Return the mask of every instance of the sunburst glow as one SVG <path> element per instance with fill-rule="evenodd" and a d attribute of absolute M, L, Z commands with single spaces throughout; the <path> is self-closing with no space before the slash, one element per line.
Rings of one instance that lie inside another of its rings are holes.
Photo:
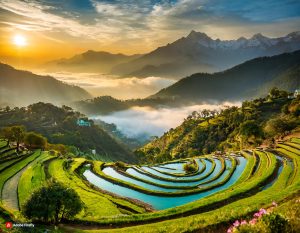
<path fill-rule="evenodd" d="M 13 43 L 18 46 L 21 47 L 25 46 L 27 45 L 27 41 L 26 37 L 25 37 L 22 35 L 18 35 L 20 34 L 16 35 L 13 37 Z"/>

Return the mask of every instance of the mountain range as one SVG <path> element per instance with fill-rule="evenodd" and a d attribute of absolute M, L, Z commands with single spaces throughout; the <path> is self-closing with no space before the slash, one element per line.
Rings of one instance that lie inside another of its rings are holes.
<path fill-rule="evenodd" d="M 106 73 L 110 73 L 111 69 L 115 66 L 119 64 L 128 62 L 139 57 L 141 55 L 130 55 L 128 56 L 120 53 L 118 54 L 113 54 L 106 52 L 89 50 L 81 54 L 78 54 L 72 57 L 67 59 L 65 58 L 48 62 L 44 65 L 47 71 L 60 71 L 62 70 L 72 72 L 89 72 Z"/>
<path fill-rule="evenodd" d="M 188 35 L 173 42 L 142 55 L 133 55 L 129 56 L 121 54 L 113 54 L 106 52 L 97 52 L 91 50 L 68 59 L 62 59 L 50 62 L 44 66 L 48 69 L 61 70 L 77 72 L 97 72 L 118 75 L 128 77 L 132 76 L 139 77 L 144 77 L 155 76 L 179 79 L 194 73 L 203 72 L 216 72 L 227 69 L 246 61 L 257 57 L 266 56 L 271 56 L 294 51 L 300 49 L 300 32 L 293 32 L 285 36 L 276 38 L 269 38 L 259 33 L 254 35 L 250 38 L 241 37 L 235 40 L 227 40 L 213 39 L 204 33 L 192 31 Z"/>
<path fill-rule="evenodd" d="M 211 74 L 205 73 L 197 73 L 185 78 L 149 97 L 150 99 L 157 98 L 170 98 L 195 102 L 204 102 L 237 101 L 244 100 L 249 98 L 258 97 L 267 94 L 271 88 L 276 87 L 288 91 L 293 91 L 300 87 L 300 50 L 290 53 L 286 53 L 270 57 L 264 57 L 256 58 L 224 71 Z"/>
<path fill-rule="evenodd" d="M 50 102 L 56 104 L 61 104 L 79 100 L 91 98 L 91 96 L 88 92 L 81 88 L 76 86 L 66 84 L 50 76 L 45 76 L 37 75 L 27 71 L 19 70 L 15 69 L 7 64 L 0 63 L 0 106 L 12 105 L 15 106 L 26 106 L 33 103 L 41 101 L 46 102 Z"/>
<path fill-rule="evenodd" d="M 189 35 L 157 49 L 125 64 L 121 64 L 116 66 L 112 69 L 112 73 L 123 75 L 143 77 L 152 76 L 161 76 L 166 77 L 181 78 L 185 76 L 200 72 L 215 72 L 227 69 L 233 66 L 254 58 L 264 56 L 271 56 L 294 51 L 300 49 L 300 32 L 293 32 L 283 37 L 275 38 L 269 38 L 260 34 L 256 34 L 249 39 L 242 37 L 236 40 L 228 40 L 212 39 L 204 33 L 191 31 Z"/>
<path fill-rule="evenodd" d="M 287 91 L 292 92 L 296 89 L 300 89 L 300 50 L 291 53 L 287 53 L 269 57 L 256 58 L 224 71 L 211 74 L 207 73 L 197 73 L 178 81 L 174 84 L 161 90 L 155 94 L 143 99 L 120 100 L 107 96 L 103 96 L 92 99 L 79 101 L 72 103 L 73 107 L 88 115 L 107 114 L 112 112 L 121 111 L 136 106 L 147 106 L 155 108 L 162 106 L 174 107 L 205 103 L 220 103 L 226 101 L 239 101 L 264 96 L 274 87 Z"/>

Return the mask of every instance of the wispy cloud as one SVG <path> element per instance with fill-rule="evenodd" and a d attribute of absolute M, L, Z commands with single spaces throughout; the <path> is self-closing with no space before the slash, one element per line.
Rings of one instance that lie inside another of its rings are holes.
<path fill-rule="evenodd" d="M 300 21 L 300 1 L 267 0 L 263 1 L 259 0 L 246 1 L 218 0 L 165 0 L 157 1 L 145 0 L 141 1 L 125 0 L 110 1 L 106 0 L 72 1 L 30 0 L 26 1 L 18 0 L 0 0 L 0 7 L 5 13 L 5 18 L 0 17 L 0 23 L 7 26 L 30 31 L 65 33 L 72 37 L 93 40 L 102 45 L 119 46 L 121 42 L 125 47 L 140 48 L 153 48 L 187 34 L 192 29 L 205 32 L 214 37 L 229 38 L 252 34 L 259 31 L 271 36 L 281 35 L 299 29 Z"/>
<path fill-rule="evenodd" d="M 128 110 L 116 112 L 109 115 L 101 116 L 93 116 L 93 118 L 102 120 L 109 123 L 113 123 L 117 125 L 119 129 L 129 137 L 156 136 L 161 136 L 165 132 L 171 128 L 176 127 L 181 124 L 186 117 L 194 111 L 200 111 L 204 109 L 216 110 L 220 110 L 226 106 L 239 106 L 241 103 L 231 103 L 227 102 L 222 105 L 210 105 L 206 104 L 202 105 L 194 105 L 185 107 L 173 108 L 166 108 L 166 107 L 157 109 L 149 107 L 134 107 Z"/>
<path fill-rule="evenodd" d="M 106 95 L 110 95 L 114 97 L 122 99 L 139 98 L 143 98 L 148 96 L 158 91 L 162 88 L 172 85 L 176 81 L 168 79 L 159 77 L 147 77 L 142 79 L 134 77 L 126 78 L 117 78 L 113 76 L 105 75 L 90 73 L 85 73 L 77 74 L 66 72 L 61 73 L 55 73 L 49 74 L 64 82 L 71 84 L 77 85 L 87 90 L 95 96 Z"/>

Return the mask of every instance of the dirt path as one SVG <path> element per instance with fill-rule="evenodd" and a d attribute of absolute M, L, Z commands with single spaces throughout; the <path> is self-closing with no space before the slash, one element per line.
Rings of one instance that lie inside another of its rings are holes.
<path fill-rule="evenodd" d="M 4 185 L 2 193 L 2 200 L 4 205 L 11 209 L 15 210 L 19 210 L 18 197 L 18 192 L 17 194 L 19 180 L 21 176 L 28 166 L 30 166 L 31 163 L 30 163 L 22 169 L 7 181 Z"/>

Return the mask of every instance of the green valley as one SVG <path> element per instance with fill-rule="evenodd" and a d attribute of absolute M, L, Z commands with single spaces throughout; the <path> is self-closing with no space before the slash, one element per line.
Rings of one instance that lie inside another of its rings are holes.
<path fill-rule="evenodd" d="M 195 112 L 186 118 L 183 124 L 136 151 L 136 156 L 140 163 L 135 165 L 122 162 L 109 162 L 83 157 L 79 154 L 63 154 L 54 143 L 49 145 L 44 152 L 38 149 L 25 150 L 21 141 L 19 152 L 3 135 L 0 142 L 1 164 L 1 221 L 26 221 L 26 216 L 35 216 L 28 203 L 35 192 L 61 186 L 74 191 L 82 203 L 80 209 L 71 216 L 58 215 L 60 220 L 56 220 L 51 217 L 31 217 L 31 221 L 36 222 L 38 229 L 46 229 L 56 232 L 157 232 L 215 231 L 217 228 L 239 232 L 245 229 L 267 229 L 269 215 L 291 220 L 284 225 L 286 232 L 296 232 L 289 229 L 299 229 L 296 216 L 285 209 L 291 208 L 295 211 L 299 211 L 299 164 L 300 146 L 299 131 L 299 98 L 289 98 L 287 93 L 274 88 L 267 97 L 243 103 L 242 107 L 227 108 L 219 112 Z M 37 106 L 28 106 L 32 118 Z M 220 139 L 209 135 L 219 135 L 221 131 L 226 132 Z M 206 147 L 213 139 L 216 146 Z M 188 135 L 204 135 L 202 139 Z M 54 108 L 40 103 L 39 107 Z M 240 219 L 244 223 L 231 225 Z M 71 116 L 75 113 L 68 109 L 68 115 Z M 64 111 L 56 107 L 55 111 Z M 12 114 L 9 110 L 6 114 Z M 25 108 L 22 113 L 26 114 Z"/>

